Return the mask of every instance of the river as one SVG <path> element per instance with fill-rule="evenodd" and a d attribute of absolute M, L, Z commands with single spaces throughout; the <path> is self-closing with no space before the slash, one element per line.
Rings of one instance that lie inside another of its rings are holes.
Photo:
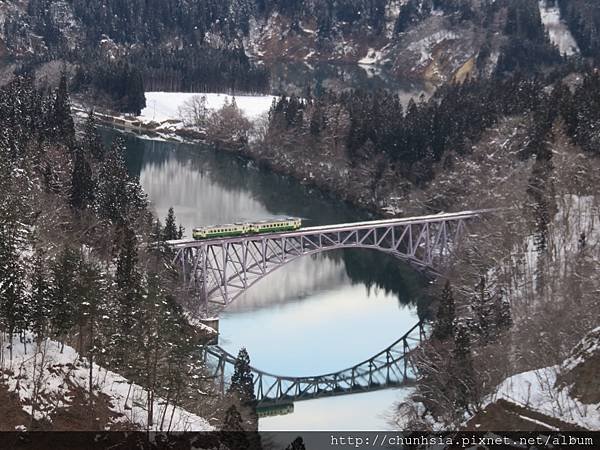
<path fill-rule="evenodd" d="M 282 268 L 259 283 L 226 309 L 220 316 L 220 344 L 231 353 L 237 353 L 241 347 L 247 347 L 252 365 L 267 372 L 290 376 L 317 375 L 346 368 L 370 357 L 387 347 L 418 321 L 416 302 L 424 282 L 414 271 L 386 255 L 370 251 L 345 250 L 303 258 Z M 165 217 L 169 207 L 174 206 L 178 221 L 185 227 L 188 236 L 195 225 L 225 223 L 238 219 L 261 219 L 283 214 L 302 217 L 307 225 L 329 224 L 368 219 L 368 215 L 287 178 L 256 168 L 252 163 L 228 154 L 217 152 L 206 146 L 181 144 L 139 139 L 125 134 L 128 166 L 132 173 L 139 175 L 141 183 L 159 217 Z M 406 388 L 298 402 L 292 414 L 260 419 L 260 430 L 361 430 L 388 429 L 393 405 L 409 392 Z M 105 139 L 112 140 L 117 132 L 104 131 Z"/>

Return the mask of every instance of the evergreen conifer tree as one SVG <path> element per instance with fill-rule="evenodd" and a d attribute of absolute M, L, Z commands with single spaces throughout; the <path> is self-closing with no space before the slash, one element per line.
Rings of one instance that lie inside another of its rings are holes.
<path fill-rule="evenodd" d="M 73 157 L 73 168 L 70 195 L 70 202 L 72 207 L 77 210 L 82 210 L 87 208 L 93 203 L 94 195 L 94 181 L 92 175 L 92 170 L 83 149 L 80 145 L 76 145 Z"/>
<path fill-rule="evenodd" d="M 98 134 L 94 112 L 93 110 L 90 110 L 84 126 L 84 133 L 82 139 L 82 144 L 86 154 L 90 154 L 96 161 L 101 161 L 104 159 L 105 149 Z"/>
<path fill-rule="evenodd" d="M 453 356 L 454 376 L 456 380 L 456 398 L 455 403 L 457 408 L 467 412 L 472 401 L 472 392 L 474 380 L 474 370 L 471 351 L 471 339 L 468 325 L 462 322 L 455 323 L 454 347 Z"/>
<path fill-rule="evenodd" d="M 96 208 L 99 216 L 116 224 L 123 224 L 140 212 L 146 207 L 146 200 L 138 180 L 129 176 L 124 159 L 124 144 L 121 139 L 117 139 L 107 153 L 98 170 L 96 186 Z"/>
<path fill-rule="evenodd" d="M 55 136 L 64 143 L 70 145 L 74 142 L 75 136 L 75 131 L 74 124 L 71 113 L 69 96 L 67 82 L 67 76 L 65 72 L 63 72 L 60 79 L 59 86 L 56 93 L 52 110 L 52 117 Z"/>
<path fill-rule="evenodd" d="M 78 269 L 77 290 L 77 298 L 78 302 L 75 310 L 76 321 L 79 326 L 79 346 L 78 350 L 80 354 L 84 354 L 84 346 L 87 342 L 88 350 L 94 346 L 94 335 L 98 316 L 101 306 L 103 293 L 100 270 L 96 263 L 81 259 Z M 87 330 L 88 336 L 84 335 Z"/>
<path fill-rule="evenodd" d="M 178 239 L 178 235 L 179 236 L 173 207 L 169 207 L 168 214 L 165 220 L 164 233 L 164 239 L 165 241 Z"/>
<path fill-rule="evenodd" d="M 31 294 L 30 317 L 32 330 L 35 334 L 39 343 L 47 335 L 48 327 L 48 320 L 51 315 L 51 292 L 50 285 L 48 281 L 49 275 L 46 269 L 43 255 L 39 251 L 35 257 L 33 265 L 33 271 L 31 277 Z"/>
<path fill-rule="evenodd" d="M 492 325 L 493 327 L 489 297 L 486 287 L 486 280 L 484 276 L 482 276 L 477 287 L 478 291 L 473 301 L 473 308 L 475 312 L 480 333 L 484 343 L 488 343 L 492 334 Z"/>
<path fill-rule="evenodd" d="M 27 303 L 26 294 L 24 283 L 24 271 L 19 260 L 16 250 L 12 242 L 6 240 L 4 236 L 0 236 L 0 319 L 4 329 L 9 336 L 10 344 L 10 356 L 12 360 L 12 339 L 14 334 L 22 330 L 26 324 L 27 312 L 26 307 Z"/>
<path fill-rule="evenodd" d="M 141 291 L 140 281 L 140 276 L 137 265 L 138 263 L 137 238 L 134 230 L 130 226 L 125 226 L 123 232 L 123 237 L 117 261 L 116 278 L 120 311 L 120 325 L 126 334 L 130 331 L 134 324 L 134 315 L 136 312 L 136 307 L 139 303 L 139 299 Z"/>
<path fill-rule="evenodd" d="M 443 341 L 453 336 L 453 326 L 455 318 L 455 306 L 451 286 L 448 280 L 445 285 L 440 298 L 436 320 L 434 324 L 432 336 L 436 339 Z"/>
<path fill-rule="evenodd" d="M 77 271 L 79 263 L 79 256 L 76 251 L 66 246 L 62 251 L 52 266 L 51 270 L 52 274 L 52 288 L 51 292 L 52 314 L 51 318 L 53 330 L 56 336 L 63 339 L 62 346 L 64 349 L 64 339 L 72 328 L 75 322 L 75 314 L 78 301 L 78 293 L 76 279 Z"/>
<path fill-rule="evenodd" d="M 287 448 L 286 446 L 286 450 L 306 450 L 306 448 L 303 439 L 299 435 Z"/>
<path fill-rule="evenodd" d="M 496 298 L 495 304 L 496 320 L 496 325 L 499 331 L 509 329 L 512 325 L 512 321 L 511 306 L 509 301 L 501 291 Z"/>
<path fill-rule="evenodd" d="M 233 405 L 227 409 L 225 416 L 221 433 L 221 442 L 230 450 L 247 450 L 249 447 L 249 443 L 244 431 L 241 415 L 235 406 Z"/>
<path fill-rule="evenodd" d="M 240 398 L 243 404 L 251 404 L 255 399 L 253 380 L 253 375 L 250 366 L 250 358 L 246 349 L 242 348 L 238 354 L 234 368 L 234 372 L 231 379 L 231 384 L 229 390 L 231 392 L 235 392 Z"/>

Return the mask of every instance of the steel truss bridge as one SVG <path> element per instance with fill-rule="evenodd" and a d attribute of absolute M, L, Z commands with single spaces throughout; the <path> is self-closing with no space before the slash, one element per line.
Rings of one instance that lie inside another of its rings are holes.
<path fill-rule="evenodd" d="M 295 377 L 274 375 L 251 367 L 254 381 L 254 390 L 259 407 L 288 403 L 303 400 L 390 388 L 408 385 L 414 382 L 415 371 L 410 355 L 426 337 L 424 322 L 421 321 L 394 343 L 374 356 L 356 365 L 338 372 L 315 376 Z M 237 358 L 218 346 L 206 346 L 204 350 L 204 357 L 208 368 L 212 370 L 212 376 L 219 381 L 222 392 L 225 392 L 225 380 L 232 372 Z"/>
<path fill-rule="evenodd" d="M 484 215 L 492 210 L 477 210 L 424 216 L 303 228 L 298 231 L 202 240 L 177 240 L 166 242 L 175 252 L 173 263 L 180 269 L 183 286 L 199 297 L 198 311 L 207 310 L 210 302 L 227 306 L 252 286 L 277 269 L 303 256 L 344 248 L 360 248 L 378 250 L 420 267 L 431 269 L 441 269 L 450 253 L 458 246 L 465 231 L 466 222 Z"/>

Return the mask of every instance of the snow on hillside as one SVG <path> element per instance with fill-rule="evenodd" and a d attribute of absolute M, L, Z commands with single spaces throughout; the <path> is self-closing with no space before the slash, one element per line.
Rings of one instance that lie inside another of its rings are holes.
<path fill-rule="evenodd" d="M 9 357 L 8 351 L 4 349 L 0 374 L 0 380 L 10 391 L 17 394 L 25 412 L 38 420 L 43 419 L 50 420 L 52 414 L 60 409 L 69 408 L 71 398 L 69 396 L 73 389 L 80 389 L 85 393 L 89 388 L 89 364 L 71 347 L 65 345 L 62 354 L 60 343 L 47 339 L 38 348 L 32 335 L 26 335 L 26 339 L 31 342 L 26 348 L 16 339 L 14 340 L 12 361 Z M 143 387 L 133 383 L 113 372 L 93 364 L 93 380 L 95 393 L 108 395 L 111 400 L 111 411 L 120 418 L 112 422 L 125 422 L 145 430 L 148 424 L 147 393 Z M 156 398 L 154 402 L 153 424 L 150 428 L 156 431 L 210 431 L 214 429 L 206 420 L 181 408 L 168 404 L 161 398 Z M 3 335 L 3 343 L 7 343 L 7 337 Z M 32 404 L 36 402 L 37 406 L 34 412 Z"/>
<path fill-rule="evenodd" d="M 541 18 L 544 25 L 549 34 L 551 42 L 557 46 L 560 52 L 569 56 L 579 52 L 578 46 L 567 25 L 561 20 L 560 11 L 557 5 L 551 7 L 547 5 L 546 0 L 540 0 L 539 4 L 540 8 Z"/>
<path fill-rule="evenodd" d="M 215 110 L 222 108 L 226 101 L 231 102 L 232 96 L 226 94 L 212 93 L 188 93 L 166 92 L 145 92 L 147 106 L 138 118 L 144 122 L 149 121 L 161 122 L 167 120 L 179 120 L 179 108 L 187 101 L 195 96 L 205 96 L 208 109 Z M 235 100 L 238 107 L 247 118 L 251 120 L 256 120 L 262 115 L 268 113 L 273 101 L 277 97 L 268 95 L 258 96 L 243 96 L 235 96 Z"/>
<path fill-rule="evenodd" d="M 503 399 L 552 417 L 554 417 L 566 422 L 578 425 L 591 430 L 600 430 L 600 405 L 592 405 L 584 404 L 571 396 L 567 387 L 555 387 L 557 377 L 560 372 L 560 366 L 553 366 L 517 374 L 506 379 L 498 388 L 497 394 L 489 399 L 490 403 L 498 399 Z"/>
<path fill-rule="evenodd" d="M 380 50 L 377 50 L 373 48 L 369 48 L 367 55 L 358 61 L 358 65 L 377 65 L 386 62 L 385 57 L 385 51 L 388 47 L 387 45 Z"/>
<path fill-rule="evenodd" d="M 454 40 L 458 38 L 458 34 L 452 31 L 445 30 L 441 30 L 412 43 L 408 47 L 408 49 L 420 55 L 420 59 L 418 64 L 423 64 L 433 59 L 433 49 L 442 42 L 448 40 Z"/>

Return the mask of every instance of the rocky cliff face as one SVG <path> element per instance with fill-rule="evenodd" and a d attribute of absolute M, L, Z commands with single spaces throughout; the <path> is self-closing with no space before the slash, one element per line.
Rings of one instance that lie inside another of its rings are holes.
<path fill-rule="evenodd" d="M 316 62 L 357 63 L 374 70 L 384 67 L 396 76 L 407 79 L 426 80 L 438 85 L 472 72 L 484 41 L 481 26 L 481 9 L 479 0 L 468 0 L 473 15 L 466 18 L 458 17 L 461 8 L 447 5 L 443 10 L 433 8 L 437 2 L 432 0 L 366 0 L 336 2 L 317 0 L 290 6 L 284 0 L 228 0 L 217 8 L 209 5 L 201 8 L 178 0 L 171 0 L 159 6 L 143 2 L 129 2 L 125 8 L 112 0 L 96 7 L 74 0 L 61 1 L 23 0 L 0 3 L 0 57 L 35 60 L 68 59 L 90 50 L 120 55 L 142 46 L 151 46 L 176 51 L 190 45 L 220 49 L 243 48 L 249 56 L 269 63 L 278 60 L 300 61 L 309 64 Z M 162 21 L 152 18 L 170 15 L 180 18 Z M 91 23 L 89 18 L 97 16 L 97 20 Z"/>
<path fill-rule="evenodd" d="M 195 64 L 219 64 L 214 57 L 206 58 L 209 52 L 222 52 L 225 60 L 231 61 L 245 54 L 270 66 L 277 61 L 290 61 L 311 64 L 326 62 L 358 64 L 374 73 L 383 68 L 398 78 L 429 83 L 435 86 L 491 74 L 500 63 L 506 71 L 527 70 L 531 61 L 555 64 L 557 55 L 550 54 L 548 48 L 558 26 L 570 40 L 572 49 L 578 49 L 557 7 L 547 8 L 536 0 L 314 0 L 303 2 L 284 0 L 224 0 L 217 2 L 192 2 L 185 0 L 143 1 L 21 0 L 0 3 L 0 55 L 37 63 L 60 59 L 76 62 L 77 58 L 93 59 L 100 55 L 128 58 L 157 72 L 169 64 L 171 69 L 182 65 L 181 59 L 196 59 Z M 545 38 L 545 30 L 550 32 L 550 38 Z"/>
<path fill-rule="evenodd" d="M 331 62 L 359 64 L 365 68 L 375 71 L 383 67 L 399 78 L 418 81 L 424 81 L 439 85 L 457 78 L 462 80 L 474 72 L 476 60 L 484 43 L 484 34 L 472 20 L 455 21 L 453 15 L 440 10 L 433 10 L 413 22 L 401 33 L 396 30 L 401 10 L 406 6 L 406 1 L 393 0 L 386 3 L 385 23 L 382 30 L 378 32 L 371 27 L 357 27 L 352 23 L 342 21 L 336 22 L 326 35 L 320 30 L 316 19 L 311 16 L 299 21 L 275 12 L 267 18 L 253 20 L 249 34 L 245 39 L 246 51 L 255 58 L 267 61 L 283 60 L 303 61 L 309 64 L 326 61 Z"/>

